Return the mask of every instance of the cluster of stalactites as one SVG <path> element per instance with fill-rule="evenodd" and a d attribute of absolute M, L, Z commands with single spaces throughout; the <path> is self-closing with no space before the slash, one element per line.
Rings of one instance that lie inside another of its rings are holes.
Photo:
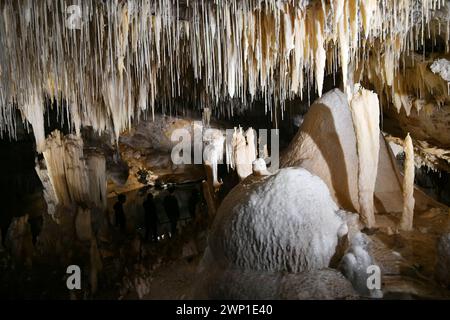
<path fill-rule="evenodd" d="M 426 26 L 432 18 L 432 12 L 445 4 L 443 0 L 334 0 L 327 1 L 229 0 L 202 1 L 198 0 L 121 0 L 101 1 L 97 0 L 75 1 L 62 1 L 3 0 L 0 4 L 0 133 L 9 132 L 13 137 L 15 130 L 15 109 L 20 110 L 23 119 L 31 124 L 39 146 L 44 141 L 43 130 L 44 97 L 55 98 L 68 108 L 68 122 L 74 132 L 79 133 L 81 126 L 91 126 L 98 131 L 111 130 L 117 136 L 144 112 L 153 111 L 157 103 L 166 106 L 178 98 L 199 103 L 195 107 L 215 107 L 226 101 L 237 101 L 244 104 L 255 99 L 264 99 L 267 111 L 293 97 L 302 97 L 303 91 L 315 88 L 321 96 L 325 72 L 336 72 L 338 64 L 342 68 L 345 88 L 354 82 L 347 80 L 358 66 L 359 59 L 367 59 L 367 50 L 377 38 L 382 44 L 386 63 L 394 63 L 400 52 L 417 48 L 427 35 Z M 391 81 L 391 74 L 386 81 Z"/>

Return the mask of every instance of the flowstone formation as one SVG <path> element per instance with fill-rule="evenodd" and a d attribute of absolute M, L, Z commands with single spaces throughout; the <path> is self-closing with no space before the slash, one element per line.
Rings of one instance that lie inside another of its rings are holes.
<path fill-rule="evenodd" d="M 377 135 L 380 130 L 371 124 L 372 134 L 366 121 L 377 121 L 367 115 L 360 117 L 353 117 L 346 95 L 338 89 L 334 89 L 312 104 L 298 132 L 281 156 L 281 167 L 299 166 L 322 178 L 327 185 L 333 198 L 340 207 L 351 212 L 359 212 L 368 227 L 373 227 L 374 216 L 369 220 L 365 219 L 363 208 L 368 208 L 376 213 L 403 212 L 403 194 L 402 179 L 391 150 L 381 133 L 375 141 L 372 135 Z M 416 188 L 413 193 L 416 200 L 416 209 L 425 210 L 438 205 L 435 201 Z M 361 202 L 361 193 L 368 192 L 364 189 L 374 185 L 373 195 L 365 197 L 372 203 Z M 367 130 L 366 139 L 356 133 L 355 127 L 365 125 Z M 367 171 L 368 176 L 354 168 L 360 168 Z M 358 143 L 369 144 L 364 148 L 358 148 Z M 366 104 L 371 109 L 378 106 Z"/>

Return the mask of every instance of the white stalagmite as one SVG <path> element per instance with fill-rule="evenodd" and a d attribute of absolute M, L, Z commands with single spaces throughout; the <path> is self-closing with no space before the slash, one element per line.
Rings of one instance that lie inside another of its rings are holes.
<path fill-rule="evenodd" d="M 358 183 L 360 212 L 363 223 L 370 228 L 375 226 L 374 205 L 374 193 L 377 174 L 380 147 L 379 143 L 380 139 L 379 118 L 379 102 L 376 94 L 355 84 L 355 93 L 350 103 L 350 107 L 352 114 L 353 123 L 356 135 L 359 165 L 358 172 Z"/>
<path fill-rule="evenodd" d="M 50 185 L 54 190 L 53 192 L 56 196 L 58 204 L 67 204 L 71 203 L 71 198 L 69 193 L 67 184 L 65 178 L 64 155 L 64 144 L 61 135 L 59 131 L 54 131 L 51 135 L 46 141 L 46 148 L 43 152 L 45 166 L 47 170 L 51 183 Z"/>
<path fill-rule="evenodd" d="M 69 195 L 70 195 L 71 203 L 78 202 L 88 202 L 90 199 L 89 191 L 90 191 L 88 172 L 83 152 L 83 144 L 82 140 L 75 137 L 69 137 L 68 139 L 64 139 L 64 150 L 63 148 L 64 156 L 63 160 L 64 162 L 64 174 L 62 177 L 65 181 Z"/>
<path fill-rule="evenodd" d="M 414 157 L 414 150 L 412 141 L 409 132 L 404 141 L 404 146 L 405 157 L 404 166 L 403 189 L 403 209 L 401 221 L 400 226 L 401 230 L 407 231 L 411 231 L 413 228 L 413 220 L 415 200 L 414 197 L 414 176 L 415 172 Z"/>
<path fill-rule="evenodd" d="M 267 167 L 264 159 L 260 158 L 259 158 L 255 160 L 252 165 L 253 167 L 253 175 L 258 176 L 263 176 L 270 175 L 270 173 L 267 169 Z"/>
<path fill-rule="evenodd" d="M 205 162 L 208 178 L 208 182 L 212 183 L 212 190 L 216 190 L 220 187 L 221 183 L 218 177 L 218 164 L 223 164 L 224 144 L 225 138 L 223 134 L 220 130 L 211 128 L 204 131 L 203 140 L 205 143 L 203 154 L 204 164 Z"/>
<path fill-rule="evenodd" d="M 233 160 L 238 175 L 241 180 L 252 174 L 253 170 L 253 163 L 256 159 L 256 150 L 255 135 L 254 130 L 250 128 L 243 134 L 242 127 L 237 130 L 235 129 L 232 140 Z"/>
<path fill-rule="evenodd" d="M 76 203 L 81 203 L 87 206 L 93 205 L 98 208 L 106 208 L 106 169 L 104 157 L 95 154 L 86 157 L 83 150 L 83 143 L 80 137 L 72 135 L 64 136 L 58 131 L 54 131 L 47 139 L 43 152 L 44 160 L 36 169 L 45 188 L 44 195 L 48 205 L 48 210 L 50 214 L 54 213 L 56 205 L 67 206 Z"/>

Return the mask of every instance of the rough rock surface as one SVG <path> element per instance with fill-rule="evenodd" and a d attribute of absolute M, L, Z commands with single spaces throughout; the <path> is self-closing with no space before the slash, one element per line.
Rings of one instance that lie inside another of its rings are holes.
<path fill-rule="evenodd" d="M 288 273 L 256 272 L 252 271 L 226 270 L 221 273 L 215 273 L 213 277 L 207 282 L 207 286 L 200 289 L 195 293 L 195 298 L 226 299 L 234 299 L 238 300 L 255 299 L 261 300 L 272 299 L 344 299 L 355 298 L 357 295 L 353 289 L 351 283 L 340 273 L 336 270 L 327 268 L 326 269 L 310 271 L 299 273 Z"/>
<path fill-rule="evenodd" d="M 450 286 L 450 233 L 442 235 L 438 240 L 437 247 L 437 263 L 435 269 L 435 274 L 438 281 L 442 284 L 448 287 Z"/>
<path fill-rule="evenodd" d="M 320 178 L 301 168 L 284 168 L 270 176 L 251 175 L 232 190 L 224 200 L 218 210 L 208 241 L 208 245 L 197 272 L 203 276 L 194 291 L 195 298 L 236 299 L 320 299 L 347 298 L 354 295 L 351 285 L 337 270 L 327 269 L 335 253 L 339 238 L 349 232 L 343 216 L 330 196 L 327 186 Z"/>
<path fill-rule="evenodd" d="M 335 213 L 338 209 L 331 197 L 327 187 L 321 179 L 304 169 L 298 168 L 284 168 L 273 175 L 258 179 L 248 179 L 233 189 L 223 202 L 218 211 L 210 236 L 209 245 L 214 256 L 218 260 L 243 269 L 275 271 L 299 272 L 320 269 L 328 266 L 331 258 L 334 254 L 338 239 L 338 232 L 344 221 Z"/>

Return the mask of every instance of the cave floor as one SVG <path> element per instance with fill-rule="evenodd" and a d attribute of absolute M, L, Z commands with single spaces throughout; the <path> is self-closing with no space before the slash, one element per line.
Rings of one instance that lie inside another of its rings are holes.
<path fill-rule="evenodd" d="M 414 226 L 414 230 L 410 232 L 397 231 L 396 226 L 400 218 L 400 214 L 393 214 L 377 215 L 377 231 L 367 236 L 371 239 L 370 253 L 382 270 L 382 289 L 384 293 L 384 299 L 450 299 L 450 291 L 440 286 L 434 279 L 434 270 L 436 263 L 436 241 L 440 235 L 450 231 L 450 215 L 444 209 L 433 209 L 423 212 L 416 212 Z M 149 283 L 149 292 L 141 298 L 145 299 L 190 299 L 197 275 L 197 266 L 201 259 L 200 251 L 197 256 L 187 259 L 179 257 L 159 266 L 152 271 Z M 135 292 L 130 292 L 123 299 L 134 299 L 139 298 Z"/>
<path fill-rule="evenodd" d="M 200 259 L 198 258 L 190 260 L 184 259 L 178 259 L 168 264 L 162 265 L 155 269 L 152 273 L 149 282 L 149 292 L 141 298 L 144 300 L 177 300 L 190 299 L 196 279 L 196 270 Z M 131 292 L 122 298 L 125 299 L 138 299 L 138 296 L 136 292 Z"/>
<path fill-rule="evenodd" d="M 378 231 L 368 237 L 372 240 L 371 253 L 382 270 L 382 289 L 386 298 L 450 299 L 450 291 L 446 290 L 437 284 L 434 278 L 437 252 L 436 243 L 440 235 L 450 231 L 450 214 L 442 209 L 435 208 L 424 212 L 416 212 L 414 219 L 414 230 L 410 232 L 396 231 L 396 226 L 400 219 L 400 214 L 376 215 Z"/>
<path fill-rule="evenodd" d="M 414 219 L 414 230 L 410 232 L 397 231 L 396 227 L 400 219 L 400 214 L 376 215 L 377 225 L 376 231 L 367 235 L 371 241 L 369 252 L 380 267 L 382 272 L 382 288 L 385 299 L 450 299 L 450 291 L 440 286 L 434 278 L 437 252 L 436 241 L 442 234 L 450 232 L 450 213 L 447 209 L 436 208 L 421 212 L 416 212 Z M 157 244 L 149 243 L 143 243 L 138 255 L 142 256 L 141 260 L 133 264 L 138 266 L 139 272 L 130 269 L 129 278 L 133 279 L 137 275 L 144 278 L 146 282 L 144 293 L 138 294 L 135 285 L 131 285 L 128 289 L 118 293 L 115 289 L 108 293 L 104 292 L 97 292 L 101 295 L 92 298 L 129 299 L 191 299 L 195 283 L 198 279 L 197 268 L 206 246 L 207 229 L 205 221 L 197 225 L 189 227 L 175 240 L 168 239 Z M 195 242 L 196 249 L 190 254 L 185 254 L 185 248 L 188 242 Z M 99 249 L 104 262 L 104 271 L 108 270 L 108 258 L 105 250 Z M 110 252 L 116 260 L 119 251 L 132 251 L 123 246 Z M 128 240 L 128 246 L 132 247 L 132 243 Z M 7 279 L 14 281 L 9 275 Z M 33 273 L 40 272 L 36 269 Z M 43 293 L 38 294 L 43 297 Z"/>

